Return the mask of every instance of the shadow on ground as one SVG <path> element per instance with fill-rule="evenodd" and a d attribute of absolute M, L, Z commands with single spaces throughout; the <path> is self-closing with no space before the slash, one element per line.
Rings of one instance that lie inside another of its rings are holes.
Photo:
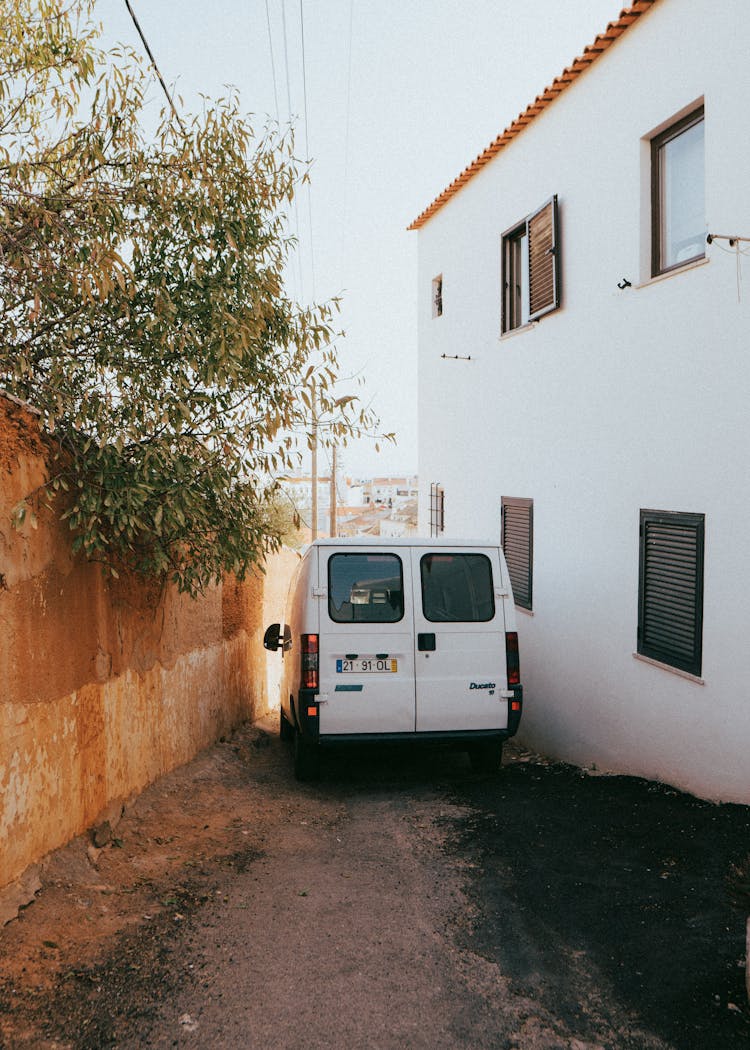
<path fill-rule="evenodd" d="M 470 939 L 472 948 L 498 961 L 520 992 L 530 992 L 572 1018 L 580 1012 L 578 969 L 595 967 L 605 988 L 648 1029 L 681 1050 L 723 1050 L 750 1045 L 750 1018 L 744 984 L 745 916 L 731 906 L 727 883 L 730 868 L 750 853 L 750 807 L 711 804 L 659 784 L 636 778 L 592 776 L 564 764 L 547 764 L 518 750 L 498 778 L 474 778 L 454 787 L 455 799 L 475 812 L 457 831 L 451 849 L 476 861 L 469 891 L 478 913 Z"/>

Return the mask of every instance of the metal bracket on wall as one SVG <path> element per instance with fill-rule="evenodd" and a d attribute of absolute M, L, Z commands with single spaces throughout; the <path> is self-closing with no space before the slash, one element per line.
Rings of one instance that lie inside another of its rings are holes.
<path fill-rule="evenodd" d="M 727 240 L 730 246 L 734 247 L 736 242 L 750 242 L 750 237 L 737 236 L 733 235 L 729 235 L 713 234 L 709 233 L 706 238 L 706 240 L 709 245 L 715 240 Z"/>

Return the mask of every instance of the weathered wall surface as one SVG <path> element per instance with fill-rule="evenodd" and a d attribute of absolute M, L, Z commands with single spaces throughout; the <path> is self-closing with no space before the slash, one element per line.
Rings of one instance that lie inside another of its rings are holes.
<path fill-rule="evenodd" d="M 68 530 L 49 509 L 40 511 L 37 526 L 14 530 L 9 519 L 13 506 L 44 479 L 45 455 L 36 420 L 28 411 L 0 396 L 0 682 L 0 889 L 19 877 L 29 865 L 91 825 L 110 802 L 138 792 L 157 777 L 185 761 L 244 720 L 264 713 L 276 697 L 269 696 L 262 632 L 278 596 L 297 558 L 288 552 L 270 561 L 266 576 L 239 583 L 232 578 L 197 601 L 137 579 L 108 580 L 95 565 L 70 555 Z"/>

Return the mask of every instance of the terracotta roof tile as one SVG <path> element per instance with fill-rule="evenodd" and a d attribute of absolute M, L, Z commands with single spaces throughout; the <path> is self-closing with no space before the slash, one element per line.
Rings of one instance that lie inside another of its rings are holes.
<path fill-rule="evenodd" d="M 598 34 L 593 43 L 584 48 L 584 53 L 575 59 L 509 126 L 452 181 L 449 185 L 409 226 L 409 230 L 419 229 L 484 166 L 559 95 L 597 60 L 622 34 L 644 14 L 649 11 L 658 0 L 636 0 L 631 6 L 622 9 L 619 18 L 609 23 L 604 32 Z"/>

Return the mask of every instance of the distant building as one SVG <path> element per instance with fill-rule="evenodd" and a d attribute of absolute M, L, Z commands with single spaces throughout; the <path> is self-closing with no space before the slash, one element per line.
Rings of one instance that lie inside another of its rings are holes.
<path fill-rule="evenodd" d="M 418 498 L 419 488 L 417 475 L 396 477 L 379 477 L 362 482 L 363 502 L 392 507 L 397 507 L 404 503 Z"/>
<path fill-rule="evenodd" d="M 343 537 L 380 535 L 381 524 L 389 512 L 388 508 L 370 505 L 365 505 L 361 507 L 352 507 L 340 508 L 337 515 L 337 535 Z"/>
<path fill-rule="evenodd" d="M 403 503 L 398 508 L 394 507 L 387 516 L 380 521 L 380 536 L 400 537 L 418 534 L 418 500 L 414 498 Z"/>
<path fill-rule="evenodd" d="M 289 477 L 284 479 L 282 486 L 286 492 L 290 495 L 298 509 L 312 507 L 312 478 L 308 475 L 304 476 Z M 330 507 L 330 476 L 318 477 L 317 487 L 319 507 Z"/>
<path fill-rule="evenodd" d="M 397 536 L 415 534 L 417 525 L 416 512 L 418 492 L 418 480 L 416 475 L 369 479 L 354 479 L 350 477 L 339 477 L 336 484 L 337 500 L 336 506 L 337 532 L 338 536 L 383 535 Z M 312 478 L 308 474 L 286 478 L 282 486 L 293 502 L 302 520 L 303 529 L 310 530 L 312 525 Z M 330 477 L 318 477 L 318 536 L 330 535 L 331 484 Z"/>

